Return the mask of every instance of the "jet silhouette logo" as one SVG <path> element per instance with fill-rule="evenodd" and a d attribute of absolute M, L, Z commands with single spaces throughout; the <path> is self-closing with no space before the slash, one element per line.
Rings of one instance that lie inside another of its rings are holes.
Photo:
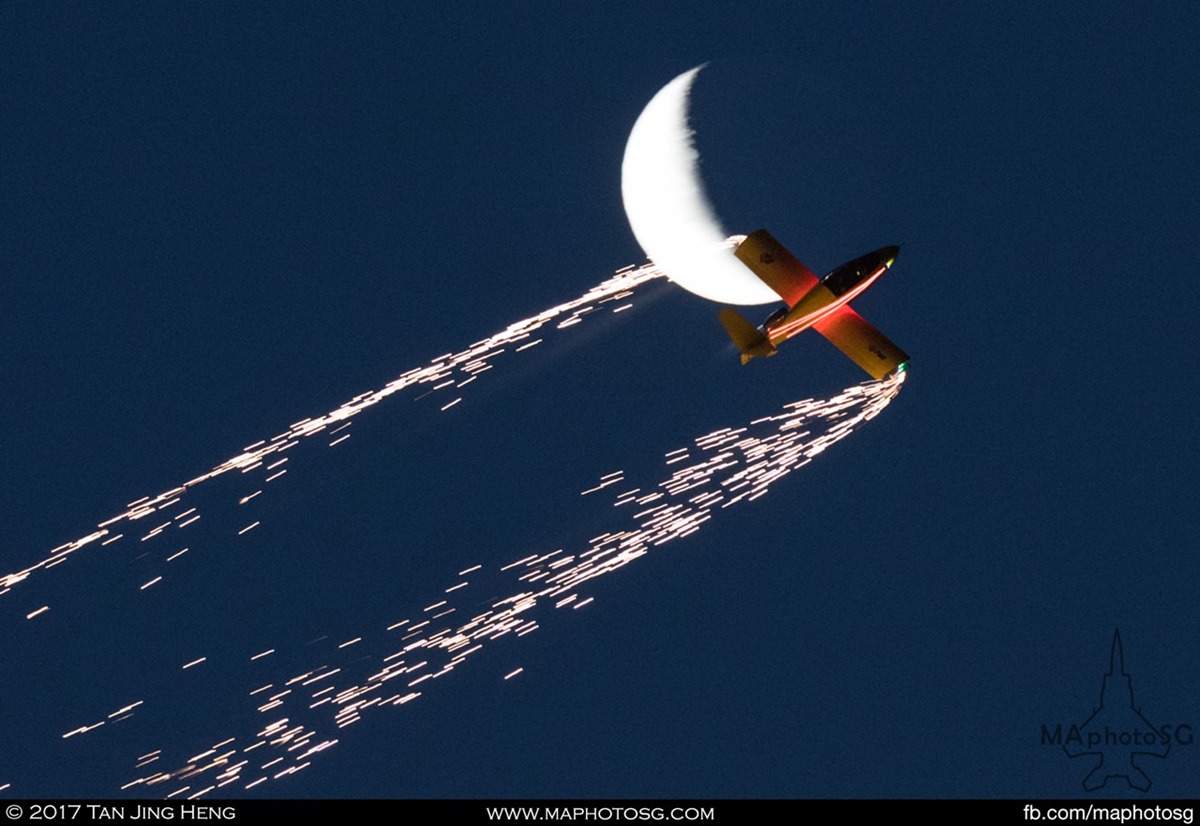
<path fill-rule="evenodd" d="M 1114 634 L 1108 669 L 1102 678 L 1099 700 L 1089 717 L 1081 723 L 1073 723 L 1065 729 L 1061 723 L 1052 729 L 1043 723 L 1041 729 L 1042 745 L 1059 745 L 1070 758 L 1091 758 L 1094 764 L 1081 783 L 1086 791 L 1094 792 L 1104 788 L 1112 780 L 1124 780 L 1129 787 L 1146 793 L 1153 783 L 1145 771 L 1144 760 L 1150 757 L 1165 758 L 1174 744 L 1189 746 L 1194 742 L 1192 727 L 1187 724 L 1154 726 L 1136 703 L 1130 674 L 1126 670 L 1119 628 Z"/>

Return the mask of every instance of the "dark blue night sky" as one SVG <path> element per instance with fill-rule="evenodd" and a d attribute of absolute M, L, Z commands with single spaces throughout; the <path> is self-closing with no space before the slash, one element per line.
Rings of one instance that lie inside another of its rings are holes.
<path fill-rule="evenodd" d="M 1197 478 L 1197 161 L 1200 12 L 1191 4 L 682 4 L 439 4 L 11 6 L 0 9 L 0 515 L 0 574 L 23 569 L 138 499 L 197 476 L 247 446 L 580 293 L 643 256 L 625 221 L 619 162 L 640 108 L 673 76 L 706 60 L 691 105 L 708 193 L 731 232 L 766 227 L 818 272 L 885 244 L 905 244 L 893 270 L 854 305 L 914 357 L 909 381 L 888 410 L 754 502 L 720 512 L 703 530 L 594 583 L 586 610 L 549 612 L 538 632 L 490 650 L 411 704 L 367 717 L 302 773 L 242 794 L 294 797 L 1058 797 L 1080 795 L 1093 761 L 1041 743 L 1041 726 L 1084 721 L 1093 712 L 1118 626 L 1137 704 L 1153 723 L 1200 726 Z M 0 795 L 116 796 L 145 744 L 198 754 L 223 732 L 247 728 L 247 654 L 274 646 L 299 669 L 318 643 L 421 611 L 472 564 L 498 565 L 608 531 L 608 512 L 577 495 L 610 470 L 657 481 L 664 452 L 861 381 L 857 369 L 815 334 L 789 342 L 773 360 L 741 367 L 708 302 L 662 283 L 640 289 L 629 312 L 597 319 L 485 375 L 454 409 L 404 393 L 361 415 L 343 447 L 310 452 L 262 503 L 252 535 L 211 496 L 213 539 L 152 590 L 136 541 L 112 550 L 93 545 L 0 601 Z M 1192 797 L 1200 793 L 1200 745 L 1176 743 L 1166 757 L 1144 758 L 1149 793 L 1113 780 L 1095 795 Z M 147 706 L 128 721 L 65 740 L 62 734 L 142 696 Z M 192 653 L 211 659 L 197 671 L 179 671 Z"/>

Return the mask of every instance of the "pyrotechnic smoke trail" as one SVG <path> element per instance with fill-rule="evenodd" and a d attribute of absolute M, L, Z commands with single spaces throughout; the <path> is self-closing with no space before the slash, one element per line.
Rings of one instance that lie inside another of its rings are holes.
<path fill-rule="evenodd" d="M 631 487 L 620 470 L 606 475 L 583 496 L 608 488 L 619 491 L 611 505 L 629 512 L 626 527 L 596 536 L 583 548 L 535 552 L 501 567 L 498 573 L 509 572 L 515 591 L 466 621 L 456 619 L 452 600 L 482 566 L 461 571 L 459 581 L 423 610 L 386 627 L 352 637 L 337 647 L 361 653 L 356 647 L 368 637 L 376 647 L 381 636 L 392 635 L 394 651 L 366 665 L 349 654 L 256 687 L 248 693 L 264 716 L 261 728 L 251 737 L 226 736 L 170 770 L 159 769 L 137 776 L 122 788 L 155 787 L 168 796 L 200 797 L 231 783 L 249 788 L 305 770 L 314 756 L 338 743 L 337 731 L 360 721 L 373 709 L 404 705 L 420 697 L 434 681 L 449 674 L 487 646 L 507 636 L 521 637 L 539 628 L 539 608 L 580 608 L 593 600 L 582 589 L 590 580 L 615 572 L 659 546 L 695 533 L 719 509 L 761 497 L 776 483 L 880 413 L 900 391 L 905 373 L 888 379 L 854 386 L 829 399 L 799 401 L 743 427 L 717 429 L 663 456 L 670 475 L 648 488 Z M 160 762 L 165 750 L 158 749 L 138 767 Z M 506 680 L 520 674 L 519 668 L 505 676 Z"/>
<path fill-rule="evenodd" d="M 714 431 L 664 455 L 665 477 L 634 487 L 621 470 L 603 475 L 583 496 L 609 491 L 618 526 L 576 547 L 534 552 L 500 567 L 469 567 L 423 609 L 389 625 L 348 635 L 320 663 L 242 688 L 260 720 L 248 734 L 225 731 L 194 750 L 180 750 L 181 733 L 169 729 L 128 763 L 139 773 L 121 788 L 134 793 L 196 798 L 230 785 L 248 789 L 307 769 L 314 757 L 338 742 L 338 730 L 359 722 L 374 709 L 404 705 L 420 697 L 433 684 L 500 639 L 514 640 L 534 632 L 548 609 L 579 609 L 593 600 L 585 593 L 589 581 L 621 569 L 657 547 L 697 532 L 715 511 L 764 496 L 772 485 L 880 413 L 901 390 L 904 373 L 886 380 L 853 386 L 828 399 L 799 401 L 744 426 Z M 326 415 L 297 422 L 271 439 L 256 443 L 207 473 L 156 496 L 142 498 L 86 536 L 54 549 L 46 559 L 0 579 L 1 595 L 94 542 L 149 541 L 194 523 L 201 514 L 182 500 L 191 489 L 234 470 L 262 475 L 263 485 L 283 475 L 286 452 L 307 438 L 327 432 L 330 447 L 348 437 L 349 419 L 399 391 L 421 385 L 455 395 L 442 411 L 462 401 L 460 391 L 489 369 L 501 353 L 525 351 L 543 341 L 533 334 L 552 321 L 559 330 L 572 327 L 605 304 L 622 301 L 611 312 L 626 310 L 634 288 L 661 276 L 654 268 L 624 270 L 576 299 L 516 323 L 458 353 L 441 356 L 425 367 L 411 370 L 379 390 L 363 393 Z M 154 714 L 151 701 L 131 698 L 131 702 L 62 733 L 64 739 L 108 729 L 134 715 Z M 491 593 L 509 593 L 468 619 L 460 619 L 456 602 L 484 579 Z M 135 523 L 157 513 L 154 527 L 124 535 Z M 273 657 L 274 648 L 247 655 L 251 661 Z M 262 487 L 238 501 L 245 505 L 262 493 Z M 203 665 L 201 657 L 182 664 L 184 670 Z M 235 532 L 243 534 L 260 524 L 253 520 Z M 48 610 L 45 605 L 26 615 L 31 620 Z M 153 578 L 140 587 L 144 591 L 162 578 Z M 505 675 L 506 680 L 520 675 L 519 668 Z M 187 549 L 164 556 L 169 562 Z"/>
<path fill-rule="evenodd" d="M 52 549 L 46 557 L 19 571 L 0 576 L 0 597 L 38 573 L 64 563 L 76 552 L 98 541 L 104 547 L 126 537 L 125 531 L 137 530 L 133 524 L 156 514 L 161 522 L 138 537 L 143 541 L 182 530 L 200 520 L 202 515 L 184 505 L 185 494 L 198 485 L 236 470 L 244 474 L 260 471 L 264 485 L 284 475 L 287 458 L 276 458 L 305 440 L 327 431 L 330 437 L 348 428 L 353 417 L 398 392 L 414 386 L 429 385 L 428 393 L 462 390 L 495 365 L 491 363 L 506 352 L 522 352 L 542 342 L 533 334 L 558 318 L 557 329 L 573 327 L 602 305 L 628 298 L 635 287 L 662 276 L 654 267 L 626 268 L 577 298 L 510 325 L 504 330 L 457 353 L 441 355 L 426 366 L 410 370 L 379 390 L 364 392 L 327 414 L 300 420 L 272 438 L 249 445 L 243 451 L 201 475 L 156 495 L 142 497 L 128 504 L 127 510 L 99 524 L 95 531 Z M 440 408 L 449 410 L 463 399 L 461 394 Z M 349 438 L 348 432 L 330 441 L 331 448 Z M 239 504 L 246 504 L 261 493 L 261 489 L 243 498 Z M 30 620 L 48 610 L 46 605 L 27 615 Z M 258 522 L 243 527 L 242 533 L 253 529 Z M 611 309 L 613 313 L 629 308 L 625 305 Z M 732 244 L 744 236 L 731 239 Z"/>

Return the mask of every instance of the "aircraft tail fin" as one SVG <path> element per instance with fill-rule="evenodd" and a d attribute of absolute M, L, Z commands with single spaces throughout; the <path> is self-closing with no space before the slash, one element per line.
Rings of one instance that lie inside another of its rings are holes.
<path fill-rule="evenodd" d="M 718 315 L 730 338 L 741 352 L 741 363 L 745 364 L 751 359 L 757 356 L 768 357 L 775 354 L 776 348 L 771 343 L 767 335 L 731 308 L 727 307 L 721 309 Z"/>

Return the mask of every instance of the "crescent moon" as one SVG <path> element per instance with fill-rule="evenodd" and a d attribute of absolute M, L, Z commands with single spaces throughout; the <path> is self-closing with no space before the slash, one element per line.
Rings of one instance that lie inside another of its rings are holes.
<path fill-rule="evenodd" d="M 689 93 L 701 65 L 676 77 L 652 98 L 636 121 L 628 139 L 622 166 L 622 194 L 625 211 L 634 235 L 646 254 L 674 283 L 703 298 L 727 304 L 749 305 L 779 302 L 779 297 L 735 258 L 727 243 L 727 235 L 708 200 L 698 169 L 699 158 L 688 121 Z"/>

